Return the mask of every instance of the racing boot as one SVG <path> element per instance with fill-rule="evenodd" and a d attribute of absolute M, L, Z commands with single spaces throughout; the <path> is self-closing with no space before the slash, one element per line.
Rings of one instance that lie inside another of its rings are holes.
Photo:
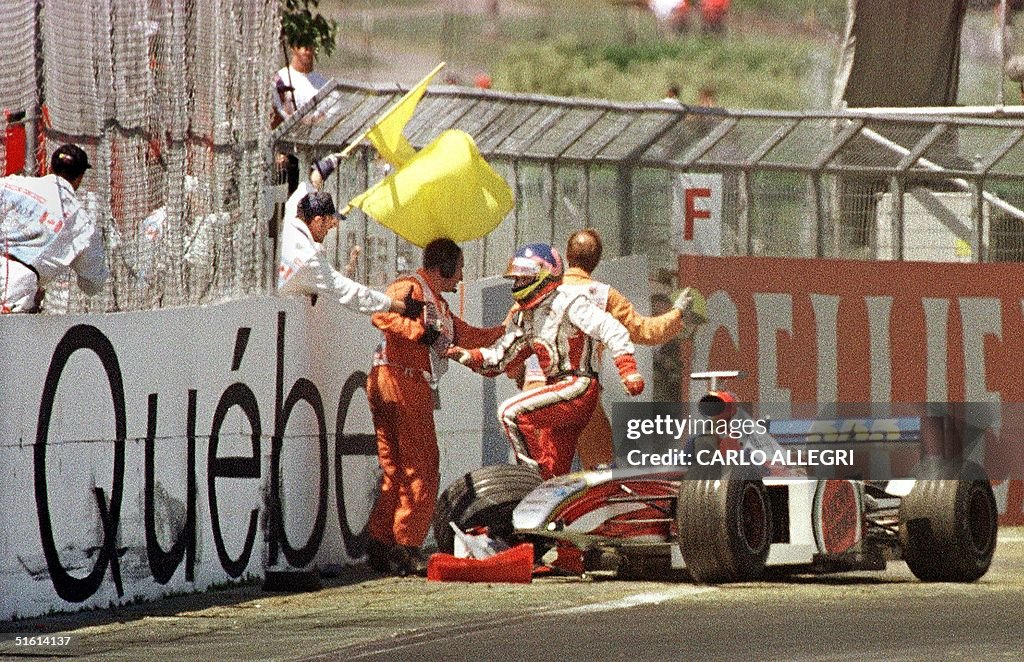
<path fill-rule="evenodd" d="M 381 574 L 389 574 L 391 570 L 390 559 L 391 551 L 391 546 L 384 543 L 372 537 L 368 537 L 366 549 L 367 563 L 370 568 L 374 571 Z"/>
<path fill-rule="evenodd" d="M 427 573 L 427 560 L 418 547 L 396 545 L 393 549 L 391 555 L 391 560 L 392 570 L 394 574 L 401 577 L 410 576 L 426 577 Z"/>

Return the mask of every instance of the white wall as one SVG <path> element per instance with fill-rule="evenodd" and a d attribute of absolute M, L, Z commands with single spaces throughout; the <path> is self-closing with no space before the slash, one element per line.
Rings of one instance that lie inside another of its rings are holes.
<path fill-rule="evenodd" d="M 305 567 L 345 563 L 362 555 L 362 536 L 379 478 L 373 431 L 363 383 L 378 336 L 367 318 L 328 303 L 263 297 L 213 306 L 111 314 L 0 317 L 0 620 L 116 604 L 173 593 L 204 590 L 215 584 L 262 576 L 267 568 Z M 488 380 L 454 364 L 440 390 L 442 409 L 436 413 L 441 452 L 442 486 L 483 463 L 503 461 L 508 452 L 493 423 L 495 403 L 512 392 L 508 379 Z M 507 308 L 507 281 L 468 283 L 463 301 L 450 300 L 472 324 L 503 315 Z M 646 270 L 628 265 L 622 290 L 646 302 Z M 284 541 L 272 524 L 282 503 Z M 153 480 L 146 480 L 147 446 L 152 446 Z M 290 393 L 300 397 L 285 420 L 285 405 Z M 309 401 L 319 401 L 325 429 L 322 439 L 316 409 Z M 276 494 L 271 478 L 275 464 L 280 478 Z M 620 390 L 613 382 L 607 392 L 614 398 Z M 154 408 L 152 443 L 147 443 Z M 276 436 L 284 440 L 275 454 Z M 219 408 L 223 422 L 214 425 Z"/>

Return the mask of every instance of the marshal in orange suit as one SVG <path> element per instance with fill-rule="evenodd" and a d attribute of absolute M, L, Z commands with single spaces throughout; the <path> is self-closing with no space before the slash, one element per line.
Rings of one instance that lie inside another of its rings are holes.
<path fill-rule="evenodd" d="M 424 302 L 424 311 L 418 319 L 411 319 L 389 312 L 374 314 L 371 321 L 384 335 L 375 353 L 373 367 L 367 380 L 367 394 L 376 433 L 379 460 L 383 473 L 380 495 L 369 517 L 368 564 L 377 572 L 425 575 L 426 563 L 420 550 L 433 518 L 439 483 L 439 455 L 434 418 L 434 395 L 432 388 L 447 369 L 448 361 L 444 353 L 451 344 L 474 348 L 488 345 L 502 335 L 503 327 L 481 329 L 470 325 L 452 314 L 442 294 L 455 291 L 463 276 L 463 254 L 458 245 L 447 239 L 436 239 L 424 248 L 422 268 L 393 282 L 387 290 L 388 295 L 401 298 L 409 287 L 413 298 Z"/>

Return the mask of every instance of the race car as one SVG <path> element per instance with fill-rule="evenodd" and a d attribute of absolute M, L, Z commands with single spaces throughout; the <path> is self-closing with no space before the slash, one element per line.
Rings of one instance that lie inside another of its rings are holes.
<path fill-rule="evenodd" d="M 613 572 L 622 578 L 666 574 L 685 569 L 696 582 L 708 584 L 757 580 L 768 567 L 805 572 L 830 572 L 885 569 L 888 560 L 903 559 L 916 577 L 924 581 L 971 582 L 985 575 L 997 546 L 998 514 L 992 487 L 980 465 L 938 455 L 948 425 L 926 416 L 879 420 L 886 432 L 886 440 L 923 450 L 913 478 L 900 480 L 816 479 L 749 465 L 613 469 L 578 472 L 543 481 L 533 468 L 523 465 L 492 465 L 473 471 L 450 485 L 439 497 L 433 525 L 439 551 L 453 553 L 456 535 L 452 523 L 462 531 L 482 532 L 509 545 L 532 541 L 538 564 L 569 573 Z M 849 426 L 846 419 L 769 422 L 768 439 L 781 448 L 822 440 L 821 429 L 833 430 L 827 442 L 840 445 L 863 440 L 865 426 Z M 718 381 L 739 376 L 734 370 L 692 374 L 711 385 L 698 404 L 702 413 L 712 417 L 735 417 L 735 395 L 717 388 Z M 729 439 L 702 435 L 688 439 L 690 450 L 729 447 Z"/>

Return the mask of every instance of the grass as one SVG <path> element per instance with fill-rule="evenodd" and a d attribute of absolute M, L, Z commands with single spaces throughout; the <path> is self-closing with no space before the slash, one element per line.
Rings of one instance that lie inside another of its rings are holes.
<path fill-rule="evenodd" d="M 670 35 L 659 29 L 651 13 L 628 8 L 611 0 L 499 0 L 500 11 L 496 21 L 482 10 L 481 0 L 322 0 L 321 11 L 340 20 L 339 52 L 321 64 L 332 75 L 413 82 L 441 59 L 450 62 L 446 74 L 456 74 L 467 85 L 478 71 L 490 73 L 495 89 L 649 102 L 661 98 L 669 84 L 679 85 L 683 102 L 694 102 L 700 86 L 715 86 L 721 106 L 783 110 L 827 108 L 846 15 L 847 0 L 733 0 L 726 35 L 701 35 L 699 24 L 684 35 Z M 960 102 L 964 104 L 994 103 L 999 83 L 999 65 L 965 54 L 962 66 Z M 968 40 L 991 29 L 991 11 L 975 11 L 968 14 Z M 1015 104 L 1021 93 L 1010 83 L 1006 100 Z"/>
<path fill-rule="evenodd" d="M 679 85 L 683 101 L 695 101 L 699 87 L 711 86 L 717 89 L 720 103 L 732 107 L 791 109 L 806 107 L 811 101 L 803 83 L 814 66 L 810 50 L 802 44 L 786 43 L 765 39 L 723 40 L 707 37 L 667 42 L 647 42 L 635 44 L 590 45 L 565 39 L 552 45 L 514 47 L 494 68 L 494 80 L 500 88 L 519 91 L 640 101 L 653 101 L 661 98 L 670 84 Z"/>
<path fill-rule="evenodd" d="M 731 16 L 735 29 L 723 36 L 704 36 L 697 30 L 681 36 L 663 34 L 652 14 L 597 0 L 505 0 L 496 25 L 487 14 L 457 13 L 460 2 L 445 4 L 399 0 L 339 4 L 340 0 L 323 0 L 323 11 L 339 17 L 342 27 L 339 54 L 325 63 L 325 68 L 343 71 L 366 67 L 369 61 L 417 53 L 432 61 L 447 60 L 468 84 L 474 71 L 487 71 L 496 89 L 640 101 L 660 100 L 669 84 L 680 85 L 683 101 L 693 101 L 700 86 L 711 85 L 718 89 L 720 103 L 730 107 L 801 108 L 828 97 L 815 87 L 822 79 L 830 79 L 832 62 L 816 57 L 822 37 L 831 34 L 838 16 L 845 17 L 845 0 L 735 0 Z M 794 20 L 801 26 L 792 33 L 781 20 Z"/>

